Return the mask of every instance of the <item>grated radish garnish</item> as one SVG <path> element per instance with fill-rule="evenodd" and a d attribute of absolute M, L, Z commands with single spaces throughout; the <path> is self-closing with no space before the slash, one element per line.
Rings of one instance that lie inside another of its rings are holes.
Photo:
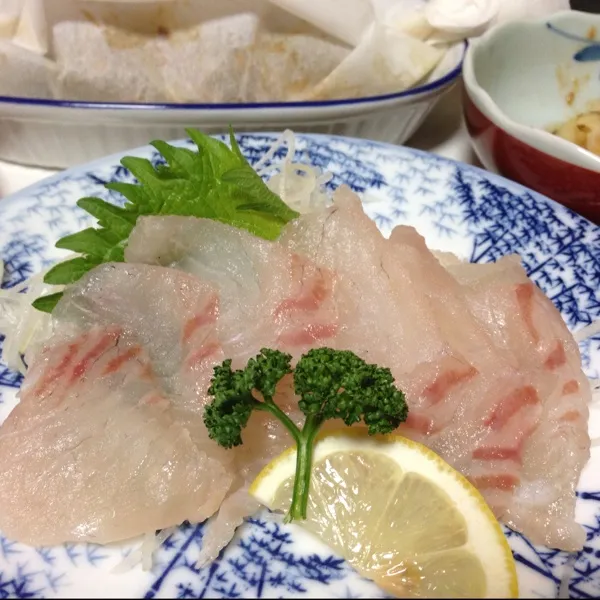
<path fill-rule="evenodd" d="M 270 148 L 254 166 L 255 170 L 260 174 L 264 174 L 264 166 L 272 160 L 276 152 L 285 144 L 287 144 L 288 148 L 286 159 L 293 157 L 295 153 L 295 138 L 294 133 L 287 128 L 277 139 Z"/>

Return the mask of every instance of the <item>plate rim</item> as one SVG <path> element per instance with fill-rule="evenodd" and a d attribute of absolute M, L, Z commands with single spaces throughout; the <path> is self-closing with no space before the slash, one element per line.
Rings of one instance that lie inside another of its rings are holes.
<path fill-rule="evenodd" d="M 595 224 L 580 214 L 552 199 L 524 185 L 477 166 L 431 152 L 407 146 L 349 136 L 330 134 L 293 132 L 295 138 L 307 141 L 315 140 L 344 142 L 351 146 L 367 145 L 381 147 L 398 154 L 409 154 L 416 155 L 429 160 L 433 157 L 437 161 L 477 174 L 481 177 L 516 190 L 530 193 L 537 202 L 545 202 L 558 212 L 567 215 L 576 220 L 585 223 L 588 227 L 600 229 L 600 225 Z M 140 152 L 155 151 L 157 150 L 149 143 L 137 147 L 117 152 L 77 165 L 67 168 L 43 178 L 5 197 L 0 199 L 0 214 L 4 207 L 19 201 L 21 197 L 30 195 L 34 190 L 42 185 L 57 183 L 64 179 L 82 172 L 91 171 L 100 166 L 105 166 L 109 163 L 120 164 L 120 159 L 126 156 L 137 156 Z M 280 137 L 282 132 L 270 131 L 252 131 L 235 133 L 236 139 L 243 137 L 271 137 L 275 140 Z M 183 137 L 166 141 L 169 145 L 180 146 L 190 142 L 190 138 Z M 228 137 L 228 132 L 207 134 L 211 137 L 217 138 Z"/>

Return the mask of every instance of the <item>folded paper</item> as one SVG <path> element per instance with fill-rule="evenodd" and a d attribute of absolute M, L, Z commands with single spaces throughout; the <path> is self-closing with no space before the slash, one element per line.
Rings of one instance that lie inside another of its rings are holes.
<path fill-rule="evenodd" d="M 232 103 L 278 102 L 372 96 L 406 90 L 435 75 L 451 47 L 466 37 L 479 34 L 493 22 L 495 17 L 512 18 L 505 5 L 514 2 L 512 15 L 524 10 L 522 0 L 335 0 L 118 0 L 0 0 L 0 95 L 105 102 Z M 559 9 L 560 0 L 528 0 L 539 10 L 544 1 Z"/>

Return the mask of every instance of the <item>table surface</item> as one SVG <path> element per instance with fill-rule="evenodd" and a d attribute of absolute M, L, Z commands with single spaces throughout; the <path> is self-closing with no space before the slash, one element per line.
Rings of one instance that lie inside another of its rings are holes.
<path fill-rule="evenodd" d="M 457 85 L 442 97 L 421 127 L 406 144 L 407 146 L 435 153 L 442 156 L 474 165 L 481 166 L 471 147 L 462 119 L 460 87 Z M 46 169 L 24 166 L 0 161 L 0 199 L 20 190 L 58 171 Z"/>

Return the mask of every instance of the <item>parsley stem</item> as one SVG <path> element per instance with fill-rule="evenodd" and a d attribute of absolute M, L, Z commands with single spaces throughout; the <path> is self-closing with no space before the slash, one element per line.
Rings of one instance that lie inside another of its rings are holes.
<path fill-rule="evenodd" d="M 297 444 L 299 445 L 302 434 L 300 430 L 288 416 L 271 400 L 265 399 L 265 402 L 256 402 L 255 405 L 257 409 L 269 412 L 278 419 L 279 419 L 289 432 Z"/>
<path fill-rule="evenodd" d="M 321 420 L 314 416 L 309 416 L 306 421 L 301 433 L 300 439 L 297 443 L 297 452 L 296 467 L 292 500 L 288 514 L 285 519 L 285 522 L 290 522 L 294 520 L 302 520 L 306 519 L 309 494 L 310 488 L 314 439 L 321 425 Z"/>

